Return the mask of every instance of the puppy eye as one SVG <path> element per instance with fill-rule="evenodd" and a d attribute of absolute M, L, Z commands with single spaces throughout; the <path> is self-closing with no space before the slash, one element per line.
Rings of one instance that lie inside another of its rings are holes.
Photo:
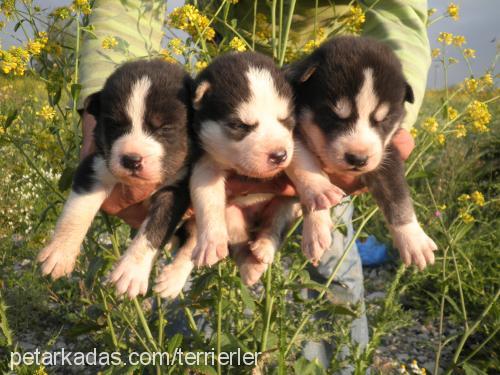
<path fill-rule="evenodd" d="M 240 130 L 247 131 L 247 132 L 251 130 L 252 126 L 247 124 L 240 121 L 234 120 L 236 121 L 231 121 L 226 124 L 232 129 L 235 130 Z"/>
<path fill-rule="evenodd" d="M 294 127 L 295 123 L 295 119 L 293 115 L 289 115 L 289 116 L 283 119 L 278 119 L 278 121 L 286 127 L 286 128 L 291 129 Z"/>

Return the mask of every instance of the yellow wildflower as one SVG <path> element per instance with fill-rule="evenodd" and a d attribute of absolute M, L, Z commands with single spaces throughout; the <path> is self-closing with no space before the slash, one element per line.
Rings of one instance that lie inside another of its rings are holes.
<path fill-rule="evenodd" d="M 464 210 L 460 210 L 459 215 L 459 216 L 465 224 L 468 224 L 474 222 L 475 218 L 469 213 Z"/>
<path fill-rule="evenodd" d="M 175 63 L 178 61 L 171 55 L 170 51 L 164 49 L 160 51 L 160 55 L 163 60 L 170 63 Z"/>
<path fill-rule="evenodd" d="M 440 204 L 442 205 L 438 205 L 437 208 L 441 211 L 442 211 L 446 210 L 447 206 L 446 204 Z"/>
<path fill-rule="evenodd" d="M 437 12 L 437 8 L 431 8 L 427 10 L 428 17 L 429 17 L 433 15 Z"/>
<path fill-rule="evenodd" d="M 233 37 L 229 44 L 230 48 L 236 51 L 242 52 L 246 50 L 247 49 L 246 45 L 243 40 L 238 37 L 234 36 L 236 37 Z"/>
<path fill-rule="evenodd" d="M 437 39 L 439 41 L 437 42 L 443 43 L 447 45 L 451 45 L 453 41 L 453 35 L 452 33 L 444 32 L 440 32 L 440 33 Z"/>
<path fill-rule="evenodd" d="M 486 86 L 491 86 L 495 83 L 494 82 L 492 75 L 490 73 L 486 73 L 481 79 L 482 83 Z"/>
<path fill-rule="evenodd" d="M 12 16 L 15 9 L 15 0 L 5 0 L 1 2 L 0 7 L 0 11 L 4 14 L 7 19 L 11 17 Z"/>
<path fill-rule="evenodd" d="M 460 47 L 467 42 L 464 36 L 460 35 L 457 35 L 453 37 L 453 44 L 459 47 Z"/>
<path fill-rule="evenodd" d="M 465 79 L 464 82 L 465 88 L 466 88 L 468 92 L 472 93 L 476 91 L 478 87 L 479 82 L 475 79 L 473 78 L 469 78 L 471 79 Z"/>
<path fill-rule="evenodd" d="M 74 0 L 71 7 L 73 11 L 79 11 L 85 15 L 89 15 L 91 13 L 91 9 L 88 0 Z"/>
<path fill-rule="evenodd" d="M 30 54 L 35 55 L 35 56 L 40 54 L 44 46 L 43 44 L 36 40 L 31 41 L 30 39 L 27 44 L 27 49 Z"/>
<path fill-rule="evenodd" d="M 437 130 L 439 125 L 437 121 L 434 117 L 430 117 L 424 120 L 423 128 L 427 131 L 431 133 L 435 133 Z"/>
<path fill-rule="evenodd" d="M 186 47 L 181 39 L 177 38 L 174 38 L 169 41 L 169 46 L 173 53 L 177 54 L 178 55 L 182 55 L 186 49 Z"/>
<path fill-rule="evenodd" d="M 448 5 L 447 12 L 447 14 L 455 21 L 459 19 L 459 6 L 452 2 Z"/>
<path fill-rule="evenodd" d="M 51 15 L 52 15 L 52 17 L 64 20 L 70 17 L 70 10 L 66 7 L 59 7 L 54 10 Z"/>
<path fill-rule="evenodd" d="M 445 135 L 441 133 L 442 134 L 438 134 L 437 138 L 437 142 L 441 145 L 445 145 L 444 144 L 446 140 L 446 139 Z"/>
<path fill-rule="evenodd" d="M 410 133 L 414 139 L 415 138 L 416 138 L 418 134 L 418 130 L 414 127 L 410 129 Z"/>
<path fill-rule="evenodd" d="M 436 58 L 440 56 L 441 52 L 440 48 L 434 48 L 431 53 L 432 58 Z"/>
<path fill-rule="evenodd" d="M 466 136 L 467 134 L 467 130 L 464 124 L 457 124 L 455 128 L 455 137 L 458 138 L 462 138 Z"/>
<path fill-rule="evenodd" d="M 6 74 L 11 74 L 17 76 L 22 76 L 26 70 L 27 64 L 29 60 L 29 52 L 21 47 L 12 46 L 8 51 L 4 51 L 0 50 L 0 69 Z"/>
<path fill-rule="evenodd" d="M 487 126 L 490 122 L 492 117 L 489 111 L 487 104 L 479 101 L 475 100 L 468 105 L 466 110 L 468 118 L 472 124 L 474 129 L 479 132 L 486 132 L 490 130 Z"/>
<path fill-rule="evenodd" d="M 359 5 L 355 4 L 355 5 L 350 6 L 346 20 L 347 30 L 352 33 L 358 33 L 361 31 L 362 27 L 366 20 L 365 12 Z"/>
<path fill-rule="evenodd" d="M 470 48 L 467 48 L 463 50 L 463 53 L 464 57 L 471 58 L 476 58 L 476 52 L 475 50 Z"/>
<path fill-rule="evenodd" d="M 41 366 L 36 370 L 35 371 L 33 374 L 34 375 L 48 375 L 48 373 L 46 371 L 44 366 L 43 365 Z"/>
<path fill-rule="evenodd" d="M 447 110 L 448 118 L 450 120 L 455 120 L 458 116 L 458 111 L 454 108 L 450 106 L 449 106 Z"/>
<path fill-rule="evenodd" d="M 460 61 L 459 60 L 453 57 L 450 57 L 448 60 L 449 64 L 456 64 Z"/>
<path fill-rule="evenodd" d="M 469 194 L 462 194 L 457 198 L 458 202 L 462 202 L 462 203 L 470 200 L 471 198 Z"/>
<path fill-rule="evenodd" d="M 316 37 L 313 39 L 306 42 L 302 49 L 302 52 L 306 53 L 310 53 L 320 46 L 322 42 L 326 39 L 326 33 L 324 28 L 319 28 L 316 33 Z"/>
<path fill-rule="evenodd" d="M 195 68 L 198 72 L 202 70 L 208 66 L 208 64 L 207 62 L 202 60 L 198 60 L 195 64 Z"/>
<path fill-rule="evenodd" d="M 193 37 L 202 35 L 207 40 L 213 40 L 215 33 L 214 29 L 209 26 L 210 22 L 208 18 L 199 12 L 197 8 L 190 4 L 189 4 L 175 8 L 169 16 L 169 22 L 171 26 L 187 32 Z"/>
<path fill-rule="evenodd" d="M 56 115 L 56 112 L 54 108 L 48 105 L 44 105 L 41 109 L 41 110 L 36 112 L 36 115 L 42 118 L 47 121 L 49 121 L 53 120 Z"/>
<path fill-rule="evenodd" d="M 118 44 L 118 42 L 116 38 L 112 36 L 106 36 L 103 40 L 101 46 L 105 49 L 114 49 Z"/>
<path fill-rule="evenodd" d="M 485 203 L 485 199 L 483 194 L 482 193 L 478 191 L 473 191 L 475 192 L 471 193 L 471 198 L 473 202 L 477 205 L 481 207 L 483 207 Z"/>

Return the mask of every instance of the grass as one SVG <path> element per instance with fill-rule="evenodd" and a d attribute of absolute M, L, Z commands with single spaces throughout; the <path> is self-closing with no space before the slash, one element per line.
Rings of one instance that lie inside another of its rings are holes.
<path fill-rule="evenodd" d="M 327 288 L 335 275 L 325 284 L 315 282 L 300 251 L 300 235 L 292 231 L 273 265 L 257 288 L 249 289 L 243 285 L 232 262 L 227 260 L 214 268 L 195 272 L 190 291 L 176 301 L 164 302 L 150 292 L 144 299 L 122 300 L 103 281 L 130 239 L 130 230 L 117 219 L 100 214 L 95 220 L 84 244 L 84 251 L 71 278 L 53 282 L 40 276 L 34 258 L 49 236 L 68 190 L 77 159 L 80 137 L 73 104 L 78 91 L 73 47 L 65 47 L 61 58 L 48 53 L 32 59 L 35 68 L 23 77 L 0 76 L 0 168 L 4 176 L 0 191 L 0 267 L 0 370 L 8 371 L 9 352 L 26 350 L 27 342 L 46 350 L 59 346 L 74 350 L 118 351 L 122 353 L 163 351 L 173 354 L 177 347 L 187 351 L 262 351 L 256 373 L 299 374 L 331 373 L 349 362 L 359 375 L 371 366 L 374 372 L 385 371 L 374 366 L 375 351 L 388 333 L 396 334 L 417 316 L 423 316 L 441 332 L 435 351 L 436 369 L 426 369 L 435 373 L 440 366 L 449 374 L 495 373 L 499 366 L 498 252 L 500 211 L 498 169 L 500 138 L 498 90 L 482 82 L 474 91 L 461 86 L 427 93 L 417 126 L 417 146 L 408 162 L 408 176 L 420 221 L 439 246 L 436 264 L 422 273 L 404 269 L 397 259 L 392 262 L 383 300 L 367 302 L 371 340 L 365 352 L 352 345 L 349 338 L 349 322 L 359 314 L 359 306 L 332 304 L 333 292 Z M 250 44 L 274 51 L 277 62 L 286 62 L 301 49 L 288 40 L 291 9 L 274 0 L 271 16 L 281 27 L 268 30 L 275 36 L 266 47 L 256 23 L 250 36 L 230 19 L 230 5 L 226 2 L 207 19 L 208 23 L 186 41 L 182 58 L 190 69 L 195 69 L 196 61 L 205 61 L 226 50 L 235 30 Z M 360 239 L 372 234 L 385 243 L 391 243 L 382 219 L 369 194 L 356 198 L 355 228 Z M 321 338 L 337 343 L 330 367 L 325 370 L 315 362 L 308 362 L 301 353 L 303 341 Z M 186 367 L 116 365 L 100 368 L 105 373 L 133 371 L 148 373 L 182 373 Z M 475 101 L 487 104 L 491 116 L 487 132 L 475 132 L 469 106 Z M 212 366 L 189 368 L 196 373 L 250 373 L 252 368 L 244 366 L 227 367 L 216 363 Z M 216 46 L 203 36 L 211 26 L 224 29 L 222 42 Z M 83 33 L 87 32 L 86 16 L 75 10 L 72 19 Z M 35 366 L 19 366 L 16 373 L 44 373 L 46 369 Z M 457 138 L 458 123 L 464 123 L 469 131 L 465 137 Z M 454 336 L 446 336 L 444 326 L 449 323 L 459 328 Z M 53 119 L 41 114 L 44 105 L 56 109 Z M 317 298 L 304 298 L 301 291 L 305 288 L 317 291 Z M 434 118 L 440 124 L 436 131 L 428 128 L 428 118 Z M 345 345 L 351 348 L 348 358 L 341 358 L 340 349 Z M 451 359 L 442 360 L 442 352 L 451 347 Z M 449 116 L 450 106 L 457 110 L 456 119 Z M 483 193 L 484 203 L 474 194 L 475 190 Z M 33 25 L 29 16 L 25 26 Z M 163 57 L 172 58 L 168 50 Z"/>

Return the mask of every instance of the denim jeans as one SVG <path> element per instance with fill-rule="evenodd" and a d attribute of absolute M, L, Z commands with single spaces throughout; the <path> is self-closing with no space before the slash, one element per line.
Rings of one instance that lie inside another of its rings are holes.
<path fill-rule="evenodd" d="M 358 345 L 362 348 L 366 347 L 369 339 L 367 318 L 365 313 L 363 276 L 361 260 L 355 243 L 349 251 L 337 272 L 334 282 L 330 287 L 335 297 L 342 303 L 360 304 L 362 314 L 352 321 L 350 329 L 351 339 L 353 343 Z M 345 235 L 337 229 L 332 232 L 332 245 L 324 254 L 316 271 L 321 281 L 326 282 L 354 235 L 354 231 L 352 223 L 352 217 L 354 208 L 350 199 L 346 199 L 332 210 L 332 217 L 335 224 L 344 224 L 346 228 Z M 330 362 L 334 344 L 324 341 L 307 341 L 303 348 L 303 354 L 309 360 L 317 359 L 326 369 Z M 352 369 L 346 368 L 340 374 L 352 374 Z M 342 348 L 343 355 L 348 356 L 348 348 Z"/>

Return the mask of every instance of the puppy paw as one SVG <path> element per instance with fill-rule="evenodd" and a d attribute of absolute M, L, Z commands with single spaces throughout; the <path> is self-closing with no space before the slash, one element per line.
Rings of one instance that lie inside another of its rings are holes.
<path fill-rule="evenodd" d="M 50 275 L 55 280 L 63 276 L 68 276 L 73 271 L 79 251 L 79 248 L 74 246 L 56 242 L 52 242 L 40 251 L 37 257 L 37 261 L 41 263 L 41 270 L 43 275 Z"/>
<path fill-rule="evenodd" d="M 155 252 L 149 249 L 143 252 L 130 251 L 130 248 L 120 259 L 109 277 L 109 281 L 114 284 L 118 295 L 127 294 L 130 299 L 135 298 L 138 294 L 144 295 L 147 293 L 149 277 L 155 256 Z"/>
<path fill-rule="evenodd" d="M 239 270 L 241 279 L 243 283 L 247 286 L 251 286 L 258 282 L 268 267 L 268 264 L 260 262 L 253 254 L 248 254 L 239 264 Z"/>
<path fill-rule="evenodd" d="M 391 227 L 391 231 L 393 238 L 394 247 L 397 248 L 404 264 L 408 266 L 413 263 L 421 270 L 425 269 L 427 265 L 434 264 L 435 258 L 433 252 L 437 250 L 437 246 L 432 239 L 428 237 L 419 224 L 415 221 L 404 225 Z"/>
<path fill-rule="evenodd" d="M 155 281 L 155 285 L 152 290 L 164 298 L 169 298 L 173 299 L 177 297 L 182 290 L 194 266 L 190 260 L 183 262 L 174 262 L 171 264 L 164 266 Z"/>
<path fill-rule="evenodd" d="M 194 265 L 198 267 L 207 266 L 211 266 L 228 256 L 228 236 L 226 231 L 214 231 L 213 232 L 202 234 L 198 238 L 196 248 L 194 249 L 192 258 Z"/>
<path fill-rule="evenodd" d="M 325 210 L 321 211 L 313 212 L 304 216 L 302 239 L 302 249 L 304 254 L 314 265 L 318 264 L 323 254 L 330 246 L 332 241 L 331 234 L 332 224 L 329 216 L 329 212 Z"/>
<path fill-rule="evenodd" d="M 273 262 L 275 251 L 275 246 L 272 240 L 268 238 L 259 238 L 250 245 L 250 249 L 253 254 L 257 259 L 261 263 L 269 264 Z"/>
<path fill-rule="evenodd" d="M 326 179 L 319 179 L 305 188 L 300 194 L 302 203 L 308 211 L 322 210 L 327 209 L 338 204 L 344 197 L 346 195 L 344 191 L 331 183 Z"/>

